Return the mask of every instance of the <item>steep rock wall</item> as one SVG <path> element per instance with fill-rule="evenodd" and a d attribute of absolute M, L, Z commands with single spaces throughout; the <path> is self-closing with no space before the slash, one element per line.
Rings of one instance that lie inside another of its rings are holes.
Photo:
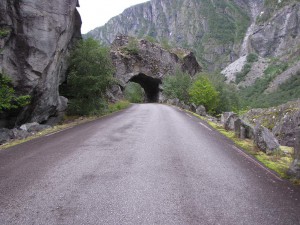
<path fill-rule="evenodd" d="M 60 111 L 65 109 L 67 100 L 59 95 L 59 85 L 64 81 L 67 64 L 66 60 L 70 50 L 75 40 L 81 37 L 80 29 L 81 25 L 80 16 L 75 6 L 79 6 L 78 0 L 68 0 L 64 1 L 54 0 L 50 1 L 42 0 L 38 1 L 32 0 L 24 0 L 20 1 L 8 0 L 1 0 L 0 5 L 0 29 L 5 32 L 0 37 L 0 71 L 12 78 L 14 85 L 19 93 L 32 95 L 32 103 L 18 116 L 17 123 L 21 123 L 31 121 L 40 122 L 44 122 L 51 116 L 55 116 Z"/>
<path fill-rule="evenodd" d="M 151 36 L 162 42 L 168 41 L 170 45 L 180 47 L 189 48 L 195 51 L 197 58 L 201 64 L 211 70 L 225 66 L 237 58 L 239 54 L 239 47 L 242 42 L 250 21 L 250 17 L 247 13 L 247 5 L 244 0 L 227 1 L 225 0 L 151 0 L 151 1 L 128 8 L 121 14 L 111 19 L 105 26 L 97 28 L 85 35 L 95 38 L 104 43 L 109 44 L 113 41 L 118 33 L 139 37 Z"/>

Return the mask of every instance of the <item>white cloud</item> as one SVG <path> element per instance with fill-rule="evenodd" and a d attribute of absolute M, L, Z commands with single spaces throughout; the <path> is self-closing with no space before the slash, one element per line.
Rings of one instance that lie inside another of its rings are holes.
<path fill-rule="evenodd" d="M 115 16 L 120 14 L 121 13 L 127 8 L 134 5 L 145 2 L 150 1 L 148 0 L 110 0 L 106 1 L 100 0 L 79 0 L 80 7 L 78 9 L 80 13 L 82 20 L 83 24 L 82 25 L 82 33 L 86 33 L 91 30 L 99 26 L 101 26 L 105 24 L 108 20 Z"/>

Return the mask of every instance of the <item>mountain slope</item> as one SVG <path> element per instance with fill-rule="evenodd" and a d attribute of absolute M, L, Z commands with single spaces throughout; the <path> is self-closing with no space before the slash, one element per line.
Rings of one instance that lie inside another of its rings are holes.
<path fill-rule="evenodd" d="M 251 19 L 246 10 L 248 5 L 242 0 L 231 1 L 221 0 L 217 1 L 213 0 L 152 0 L 152 1 L 137 5 L 127 9 L 120 15 L 113 18 L 104 26 L 94 29 L 85 36 L 92 37 L 106 44 L 110 44 L 118 33 L 139 37 L 151 36 L 160 42 L 175 46 L 183 47 L 193 49 L 196 53 L 198 60 L 206 67 L 211 70 L 225 66 L 234 60 L 239 56 L 239 50 Z"/>

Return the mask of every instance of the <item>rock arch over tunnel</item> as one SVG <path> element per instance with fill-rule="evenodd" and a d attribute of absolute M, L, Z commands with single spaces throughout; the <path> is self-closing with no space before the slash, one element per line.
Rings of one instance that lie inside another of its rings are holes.
<path fill-rule="evenodd" d="M 134 82 L 140 84 L 143 89 L 144 89 L 145 93 L 145 101 L 149 103 L 152 103 L 159 102 L 160 88 L 161 87 L 159 87 L 162 82 L 161 79 L 151 77 L 146 75 L 142 73 L 139 73 L 139 74 L 132 77 L 128 82 Z"/>

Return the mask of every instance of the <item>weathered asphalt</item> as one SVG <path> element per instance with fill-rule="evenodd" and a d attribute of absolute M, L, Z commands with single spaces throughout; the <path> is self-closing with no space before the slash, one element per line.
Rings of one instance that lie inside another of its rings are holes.
<path fill-rule="evenodd" d="M 90 225 L 103 224 L 131 225 L 148 224 L 177 225 L 192 224 L 253 225 L 300 224 L 300 190 L 286 182 L 279 179 L 233 146 L 231 142 L 210 128 L 203 122 L 173 107 L 156 104 L 146 104 L 142 105 L 134 105 L 122 112 L 48 136 L 40 138 L 0 152 L 0 225 L 63 224 Z"/>

